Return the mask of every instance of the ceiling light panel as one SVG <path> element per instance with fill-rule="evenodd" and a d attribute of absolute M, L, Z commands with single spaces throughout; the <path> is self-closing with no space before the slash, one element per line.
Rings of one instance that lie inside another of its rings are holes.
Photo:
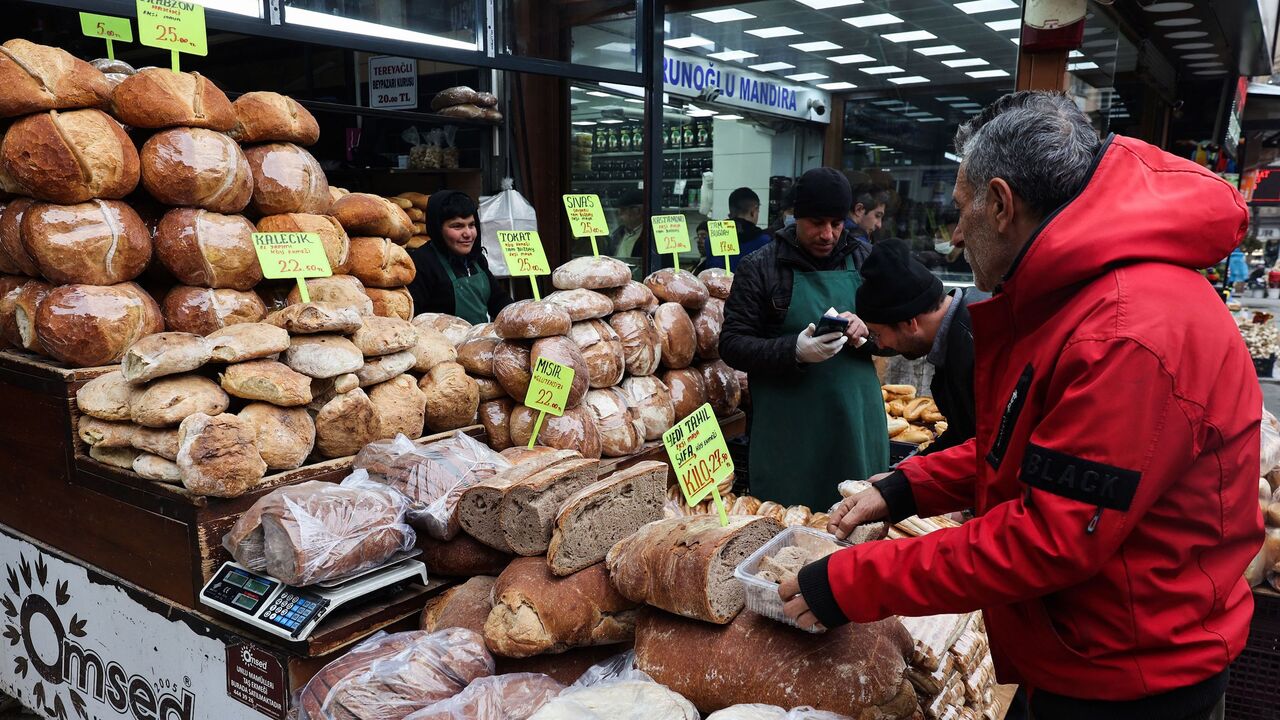
<path fill-rule="evenodd" d="M 1071 50 L 1068 54 L 1068 58 L 1080 58 L 1085 57 L 1083 53 L 1077 50 Z"/>
<path fill-rule="evenodd" d="M 823 74 L 811 72 L 785 76 L 787 79 L 798 82 L 807 82 L 816 80 L 827 79 L 829 76 Z"/>
<path fill-rule="evenodd" d="M 953 68 L 973 67 L 990 64 L 986 60 L 979 58 L 967 58 L 965 59 L 943 60 L 942 63 L 948 67 Z"/>
<path fill-rule="evenodd" d="M 1186 54 L 1182 56 L 1184 60 L 1205 60 L 1218 58 L 1218 54 L 1210 52 L 1211 53 L 1196 53 Z"/>
<path fill-rule="evenodd" d="M 692 13 L 693 16 L 714 23 L 719 23 L 755 19 L 757 16 L 751 14 L 735 8 L 729 8 L 704 12 Z"/>
<path fill-rule="evenodd" d="M 968 101 L 970 99 L 965 96 L 943 96 L 941 97 L 937 97 L 936 100 L 943 102 Z"/>
<path fill-rule="evenodd" d="M 922 76 L 905 76 L 901 77 L 896 77 L 888 78 L 888 81 L 899 85 L 925 83 L 930 82 L 930 80 Z"/>
<path fill-rule="evenodd" d="M 1099 68 L 1098 64 L 1094 62 L 1084 62 L 1080 63 L 1068 63 L 1067 66 L 1068 71 L 1094 70 Z"/>
<path fill-rule="evenodd" d="M 968 76 L 979 79 L 988 78 L 1005 77 L 1010 76 L 1008 72 L 1002 69 L 990 69 L 992 70 L 971 71 L 966 73 Z"/>
<path fill-rule="evenodd" d="M 1165 37 L 1169 39 L 1176 40 L 1199 38 L 1205 37 L 1208 35 L 1208 31 L 1196 30 L 1185 30 L 1166 34 Z"/>
<path fill-rule="evenodd" d="M 725 51 L 709 54 L 708 57 L 723 61 L 738 61 L 751 58 L 758 57 L 758 54 L 741 50 L 725 50 Z"/>
<path fill-rule="evenodd" d="M 864 0 L 797 0 L 802 4 L 814 9 L 825 9 L 862 4 Z"/>
<path fill-rule="evenodd" d="M 744 117 L 740 115 L 729 114 L 727 115 L 719 115 L 715 116 L 715 120 L 739 120 Z"/>
<path fill-rule="evenodd" d="M 902 43 L 936 39 L 937 36 L 930 32 L 921 30 L 885 34 L 880 37 L 886 40 L 897 43 Z"/>
<path fill-rule="evenodd" d="M 810 42 L 791 44 L 790 47 L 805 52 L 815 52 L 837 50 L 842 49 L 842 46 L 828 41 L 815 41 Z"/>
<path fill-rule="evenodd" d="M 1022 22 L 1019 18 L 987 22 L 985 24 L 994 31 L 1000 32 L 1020 29 Z"/>
<path fill-rule="evenodd" d="M 890 13 L 881 13 L 872 15 L 844 18 L 843 21 L 856 27 L 863 28 L 902 23 L 902 19 Z"/>
<path fill-rule="evenodd" d="M 967 14 L 977 14 L 994 11 L 1012 9 L 1016 9 L 1019 5 L 1012 0 L 974 0 L 967 2 L 963 2 L 955 4 L 955 8 Z"/>
<path fill-rule="evenodd" d="M 682 38 L 674 38 L 663 42 L 666 46 L 683 49 L 702 46 L 714 48 L 716 44 L 712 41 L 697 35 L 692 35 Z"/>
<path fill-rule="evenodd" d="M 921 55 L 930 56 L 946 55 L 964 53 L 965 50 L 955 45 L 943 45 L 939 46 L 932 46 L 916 48 L 914 50 Z"/>
<path fill-rule="evenodd" d="M 860 68 L 862 72 L 872 75 L 879 75 L 905 72 L 903 71 L 905 70 L 897 66 L 890 65 L 886 66 L 879 66 L 863 68 Z"/>
<path fill-rule="evenodd" d="M 842 82 L 837 82 L 821 83 L 817 84 L 818 88 L 829 91 L 835 91 L 853 89 L 857 87 L 855 84 L 841 81 Z"/>
<path fill-rule="evenodd" d="M 922 118 L 917 120 L 917 122 L 927 123 L 934 122 L 941 122 L 945 119 L 937 117 L 930 117 L 928 118 Z"/>
<path fill-rule="evenodd" d="M 783 62 L 772 62 L 748 66 L 750 67 L 750 69 L 762 72 L 769 72 L 795 68 L 795 66 L 791 64 Z"/>
<path fill-rule="evenodd" d="M 850 54 L 852 55 L 832 56 L 825 58 L 829 61 L 841 64 L 848 64 L 870 62 L 876 61 L 874 57 L 864 54 Z"/>
<path fill-rule="evenodd" d="M 771 38 L 801 35 L 801 32 L 792 28 L 785 26 L 774 26 L 776 27 L 759 28 L 745 31 L 749 34 L 761 38 Z"/>
<path fill-rule="evenodd" d="M 590 91 L 586 93 L 591 96 L 605 98 L 615 98 L 615 96 L 610 94 L 599 91 Z"/>
<path fill-rule="evenodd" d="M 1199 24 L 1201 20 L 1195 17 L 1183 17 L 1181 18 L 1169 18 L 1156 21 L 1153 24 L 1160 27 L 1179 27 Z"/>

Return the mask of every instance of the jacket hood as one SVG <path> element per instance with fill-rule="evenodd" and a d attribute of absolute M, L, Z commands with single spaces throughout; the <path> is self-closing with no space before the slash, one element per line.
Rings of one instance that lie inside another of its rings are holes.
<path fill-rule="evenodd" d="M 428 202 L 425 223 L 427 234 L 433 243 L 439 242 L 438 248 L 446 253 L 449 258 L 460 260 L 460 256 L 455 256 L 443 241 L 443 224 L 448 218 L 443 217 L 443 208 L 448 197 L 455 195 L 467 195 L 463 192 L 454 190 L 441 190 L 431 195 Z M 479 259 L 482 255 L 483 251 L 481 239 L 482 233 L 477 209 L 476 219 L 477 237 L 467 258 L 473 260 Z"/>
<path fill-rule="evenodd" d="M 1164 263 L 1192 269 L 1205 268 L 1224 259 L 1241 241 L 1248 227 L 1248 211 L 1242 196 L 1224 180 L 1189 160 L 1182 159 L 1136 139 L 1113 135 L 1105 142 L 1085 187 L 1069 202 L 1045 220 L 1014 265 L 1001 288 L 1021 304 L 1091 280 L 1121 266 L 1151 262 Z"/>

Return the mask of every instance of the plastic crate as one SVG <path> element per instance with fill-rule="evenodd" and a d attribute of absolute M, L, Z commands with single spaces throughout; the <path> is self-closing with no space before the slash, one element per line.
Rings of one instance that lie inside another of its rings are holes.
<path fill-rule="evenodd" d="M 1258 377 L 1265 378 L 1272 378 L 1276 360 L 1275 356 L 1265 358 L 1253 358 L 1256 373 Z"/>
<path fill-rule="evenodd" d="M 778 593 L 778 584 L 756 577 L 761 561 L 786 547 L 799 546 L 809 550 L 814 559 L 830 554 L 848 545 L 827 533 L 801 526 L 787 528 L 759 548 L 735 568 L 734 577 L 744 585 L 747 609 L 758 614 L 795 627 L 799 627 L 784 613 L 782 601 Z M 808 628 L 800 628 L 809 632 L 816 632 Z"/>
<path fill-rule="evenodd" d="M 1268 589 L 1257 589 L 1254 593 L 1255 610 L 1246 647 L 1231 667 L 1226 698 L 1226 717 L 1235 720 L 1280 720 L 1280 594 Z"/>

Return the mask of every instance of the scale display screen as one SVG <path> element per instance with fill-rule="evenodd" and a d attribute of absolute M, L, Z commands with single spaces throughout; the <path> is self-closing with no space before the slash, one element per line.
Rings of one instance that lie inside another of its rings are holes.
<path fill-rule="evenodd" d="M 256 613 L 279 583 L 256 576 L 232 566 L 226 566 L 220 576 L 203 592 L 207 597 L 251 614 Z"/>

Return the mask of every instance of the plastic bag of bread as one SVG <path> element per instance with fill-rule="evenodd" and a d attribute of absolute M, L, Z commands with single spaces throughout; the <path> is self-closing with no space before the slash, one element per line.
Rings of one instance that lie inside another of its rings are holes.
<path fill-rule="evenodd" d="M 708 716 L 705 720 L 848 720 L 848 716 L 825 711 L 817 710 L 807 706 L 803 706 L 788 710 L 775 705 L 757 704 L 739 704 L 717 711 Z"/>
<path fill-rule="evenodd" d="M 240 564 L 252 569 L 261 569 L 287 585 L 300 586 L 348 577 L 378 566 L 397 553 L 412 548 L 416 539 L 413 529 L 403 522 L 409 501 L 393 489 L 370 480 L 366 471 L 359 469 L 339 484 L 315 481 L 280 488 L 259 499 L 236 523 L 223 540 L 223 545 Z"/>
<path fill-rule="evenodd" d="M 549 676 L 538 673 L 512 673 L 478 678 L 459 694 L 411 714 L 404 720 L 525 720 L 564 690 L 564 686 Z"/>
<path fill-rule="evenodd" d="M 1261 429 L 1260 476 L 1265 476 L 1278 466 L 1280 466 L 1280 421 L 1271 413 L 1264 409 L 1262 414 Z"/>
<path fill-rule="evenodd" d="M 462 432 L 457 432 L 451 437 L 421 446 L 402 435 L 368 444 L 354 458 L 353 469 L 367 471 L 371 480 L 387 484 L 408 498 L 409 504 L 406 516 L 409 524 L 438 540 L 452 540 L 460 529 L 454 510 L 462 493 L 466 488 L 511 466 L 500 454 Z"/>
<path fill-rule="evenodd" d="M 393 634 L 377 633 L 322 669 L 304 687 L 294 703 L 300 720 L 398 720 L 432 704 L 456 695 L 477 679 L 493 675 L 494 662 L 477 633 L 461 628 L 451 628 L 432 633 L 413 631 Z"/>
<path fill-rule="evenodd" d="M 696 708 L 684 697 L 649 679 L 621 679 L 602 682 L 584 687 L 571 687 L 531 716 L 528 720 L 651 720 L 655 718 L 666 720 L 698 720 L 700 716 Z"/>

